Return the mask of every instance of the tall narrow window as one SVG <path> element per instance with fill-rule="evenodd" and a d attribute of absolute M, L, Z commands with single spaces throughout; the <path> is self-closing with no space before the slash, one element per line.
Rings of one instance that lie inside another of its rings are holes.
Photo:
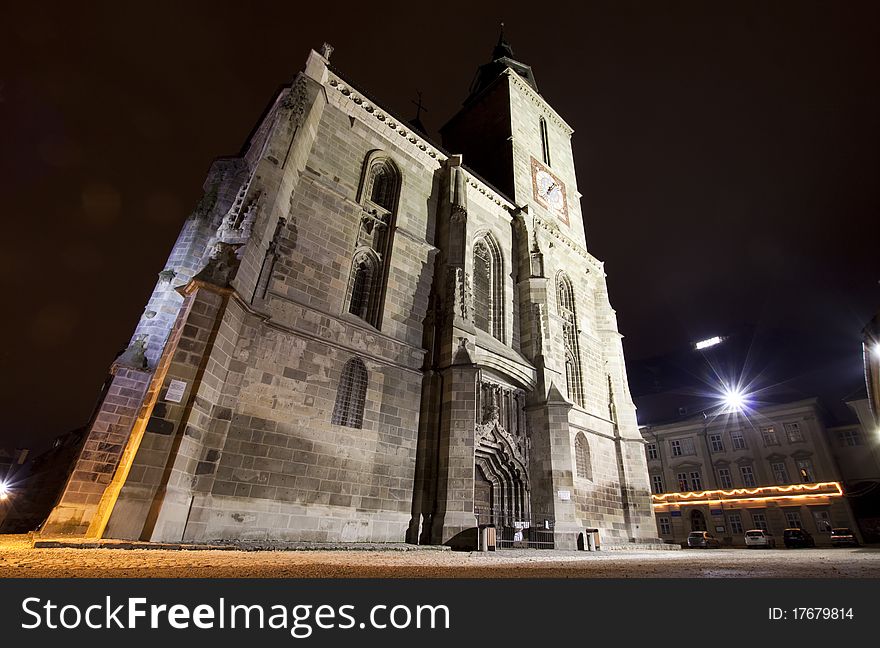
<path fill-rule="evenodd" d="M 352 358 L 344 365 L 337 392 L 331 423 L 360 429 L 362 426 L 368 377 L 366 368 L 363 362 L 357 358 Z"/>
<path fill-rule="evenodd" d="M 378 327 L 378 318 L 381 300 L 381 293 L 378 289 L 380 263 L 376 254 L 369 250 L 361 250 L 355 256 L 353 260 L 350 280 L 348 306 L 348 311 L 373 325 Z"/>
<path fill-rule="evenodd" d="M 659 494 L 663 493 L 663 479 L 661 475 L 656 474 L 651 476 L 652 492 L 655 494 Z"/>
<path fill-rule="evenodd" d="M 547 166 L 551 166 L 550 150 L 550 146 L 547 125 L 546 121 L 542 116 L 540 119 L 540 134 L 541 140 L 543 161 Z"/>
<path fill-rule="evenodd" d="M 349 312 L 355 314 L 366 320 L 369 306 L 369 301 L 373 276 L 373 268 L 371 263 L 366 259 L 362 259 L 357 262 L 354 270 L 353 283 L 349 308 Z"/>
<path fill-rule="evenodd" d="M 380 151 L 374 151 L 365 160 L 359 198 L 363 211 L 360 215 L 360 221 L 349 280 L 346 309 L 349 313 L 356 315 L 375 327 L 380 329 L 382 308 L 386 285 L 401 184 L 401 176 L 398 168 L 390 158 Z"/>
<path fill-rule="evenodd" d="M 559 314 L 562 320 L 566 378 L 569 400 L 580 407 L 585 406 L 580 357 L 576 308 L 573 288 L 570 280 L 565 273 L 560 273 L 557 278 L 557 305 Z"/>
<path fill-rule="evenodd" d="M 592 480 L 592 470 L 589 445 L 583 433 L 579 432 L 576 437 L 575 442 L 576 473 L 579 478 Z"/>
<path fill-rule="evenodd" d="M 476 327 L 490 334 L 497 339 L 504 341 L 504 304 L 503 264 L 499 246 L 492 235 L 488 234 L 475 241 L 473 248 L 473 273 L 474 323 Z"/>
<path fill-rule="evenodd" d="M 393 210 L 394 196 L 396 189 L 396 181 L 393 170 L 384 164 L 375 166 L 372 176 L 372 185 L 370 195 L 370 200 L 377 205 L 389 211 Z"/>

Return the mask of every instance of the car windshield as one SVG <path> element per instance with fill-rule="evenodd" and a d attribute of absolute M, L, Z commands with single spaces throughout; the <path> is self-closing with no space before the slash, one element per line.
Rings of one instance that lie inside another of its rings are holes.
<path fill-rule="evenodd" d="M 690 535 L 690 537 L 703 537 L 703 532 L 691 532 Z"/>
<path fill-rule="evenodd" d="M 852 531 L 848 528 L 836 528 L 832 530 L 832 534 L 835 535 L 852 535 Z"/>
<path fill-rule="evenodd" d="M 764 535 L 762 531 L 749 531 L 744 534 L 748 537 L 761 537 Z"/>

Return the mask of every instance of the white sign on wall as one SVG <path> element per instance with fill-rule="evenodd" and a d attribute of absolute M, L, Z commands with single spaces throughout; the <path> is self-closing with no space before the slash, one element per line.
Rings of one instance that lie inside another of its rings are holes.
<path fill-rule="evenodd" d="M 558 492 L 558 496 L 561 501 L 568 501 L 571 499 L 571 495 L 570 491 L 566 490 L 559 490 Z"/>
<path fill-rule="evenodd" d="M 173 402 L 177 403 L 181 402 L 187 386 L 186 382 L 174 379 L 170 381 L 164 400 L 169 402 Z"/>

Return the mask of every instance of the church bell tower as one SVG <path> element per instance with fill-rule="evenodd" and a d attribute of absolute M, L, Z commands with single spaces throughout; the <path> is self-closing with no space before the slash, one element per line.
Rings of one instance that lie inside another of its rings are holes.
<path fill-rule="evenodd" d="M 650 497 L 646 460 L 627 380 L 617 319 L 608 297 L 603 263 L 588 253 L 571 144 L 573 130 L 541 95 L 532 67 L 516 58 L 502 31 L 489 62 L 479 67 L 462 108 L 441 130 L 444 147 L 461 155 L 462 170 L 473 175 L 471 186 L 487 183 L 513 203 L 509 221 L 487 224 L 468 219 L 467 244 L 473 247 L 463 253 L 475 259 L 464 267 L 472 272 L 476 301 L 485 265 L 480 263 L 482 231 L 489 230 L 501 241 L 506 227 L 511 245 L 499 253 L 499 265 L 512 283 L 507 307 L 514 311 L 513 335 L 502 340 L 534 369 L 533 385 L 500 371 L 493 354 L 506 354 L 478 331 L 475 340 L 480 391 L 496 389 L 506 380 L 524 391 L 525 430 L 528 437 L 528 528 L 532 535 L 550 527 L 556 548 L 575 548 L 590 533 L 597 533 L 603 543 L 658 543 Z M 507 488 L 504 477 L 484 474 L 478 464 L 474 471 L 474 508 L 496 506 Z M 491 519 L 506 519 L 503 511 Z M 478 411 L 478 423 L 487 418 Z M 481 497 L 481 487 L 490 493 Z M 476 317 L 481 310 L 475 301 Z"/>

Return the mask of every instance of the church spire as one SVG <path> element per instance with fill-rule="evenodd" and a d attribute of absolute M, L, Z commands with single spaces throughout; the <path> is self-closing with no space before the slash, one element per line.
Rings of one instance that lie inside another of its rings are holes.
<path fill-rule="evenodd" d="M 500 30 L 498 42 L 493 51 L 493 61 L 502 58 L 509 58 L 515 60 L 515 57 L 512 49 L 509 43 L 504 39 L 504 23 L 500 22 Z"/>
<path fill-rule="evenodd" d="M 498 41 L 493 49 L 491 61 L 479 67 L 475 78 L 471 85 L 469 95 L 465 104 L 471 101 L 497 79 L 509 67 L 536 91 L 538 90 L 534 75 L 530 66 L 516 59 L 510 44 L 505 38 L 504 23 L 502 22 Z"/>

